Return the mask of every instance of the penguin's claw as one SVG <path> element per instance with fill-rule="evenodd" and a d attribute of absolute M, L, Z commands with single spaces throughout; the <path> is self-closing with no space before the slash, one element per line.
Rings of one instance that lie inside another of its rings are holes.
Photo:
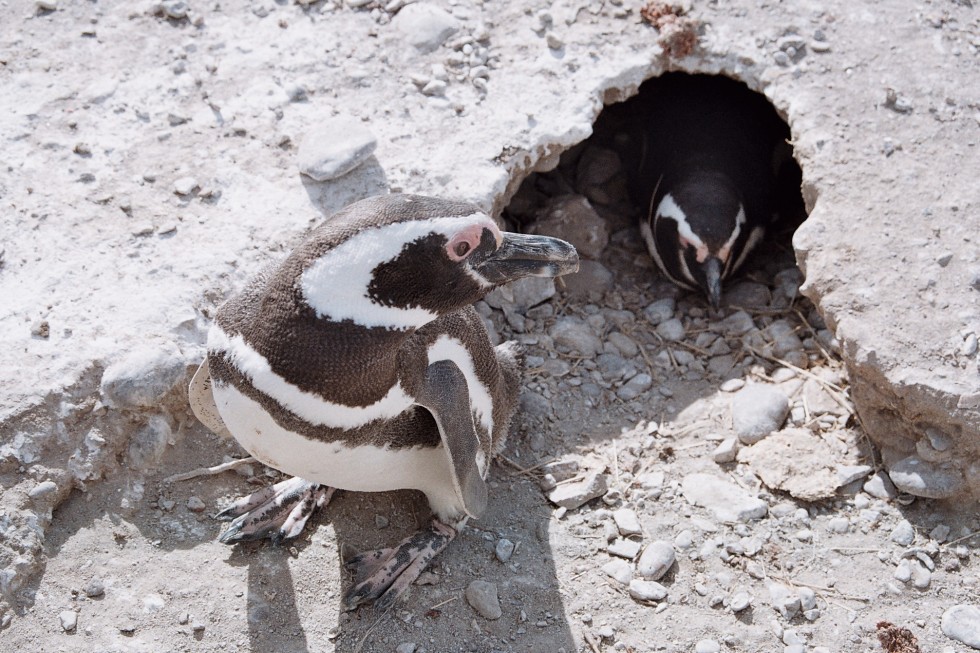
<path fill-rule="evenodd" d="M 335 489 L 295 477 L 265 488 L 238 500 L 216 516 L 217 520 L 231 520 L 229 527 L 218 539 L 223 543 L 228 544 L 270 538 L 275 545 L 299 535 L 314 512 L 328 503 Z"/>
<path fill-rule="evenodd" d="M 436 555 L 442 551 L 455 537 L 458 531 L 434 518 L 430 527 L 407 538 L 394 547 L 364 552 L 349 559 L 345 563 L 348 568 L 354 570 L 357 583 L 345 596 L 344 605 L 346 610 L 353 610 L 363 603 L 374 600 L 376 609 L 385 611 L 409 588 Z"/>

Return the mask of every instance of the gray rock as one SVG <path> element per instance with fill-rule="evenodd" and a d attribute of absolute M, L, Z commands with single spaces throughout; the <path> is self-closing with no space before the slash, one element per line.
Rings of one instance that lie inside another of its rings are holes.
<path fill-rule="evenodd" d="M 708 474 L 689 474 L 682 481 L 682 491 L 686 499 L 692 504 L 704 507 L 713 512 L 718 519 L 727 522 L 737 522 L 763 518 L 768 513 L 768 506 L 765 501 L 750 495 L 736 484 Z"/>
<path fill-rule="evenodd" d="M 586 198 L 579 195 L 564 195 L 552 199 L 537 216 L 537 221 L 529 228 L 531 233 L 553 236 L 565 240 L 573 245 L 581 256 L 590 259 L 598 259 L 609 242 L 609 233 L 605 221 L 599 216 Z"/>
<path fill-rule="evenodd" d="M 980 651 L 980 607 L 974 605 L 960 604 L 947 609 L 943 614 L 941 620 L 941 630 L 949 638 L 967 645 Z"/>
<path fill-rule="evenodd" d="M 789 401 L 785 394 L 775 388 L 759 384 L 750 384 L 732 396 L 732 414 L 734 430 L 743 444 L 752 444 L 759 441 L 781 427 L 789 412 Z"/>
<path fill-rule="evenodd" d="M 501 538 L 497 543 L 495 547 L 495 555 L 500 562 L 507 563 L 511 558 L 515 549 L 515 544 L 511 541 L 505 538 Z"/>
<path fill-rule="evenodd" d="M 629 585 L 632 578 L 632 569 L 629 563 L 624 560 L 616 558 L 606 563 L 601 567 L 603 572 L 624 586 Z"/>
<path fill-rule="evenodd" d="M 206 509 L 206 505 L 199 497 L 195 496 L 188 497 L 187 506 L 188 510 L 195 512 L 202 512 Z"/>
<path fill-rule="evenodd" d="M 422 53 L 432 52 L 441 46 L 447 39 L 458 31 L 460 27 L 460 22 L 446 11 L 432 4 L 424 2 L 417 2 L 402 7 L 392 20 L 392 26 L 403 34 L 408 42 Z"/>
<path fill-rule="evenodd" d="M 176 20 L 180 20 L 185 18 L 188 16 L 189 10 L 188 4 L 180 0 L 165 0 L 160 5 L 161 10 L 166 17 Z"/>
<path fill-rule="evenodd" d="M 556 294 L 554 278 L 540 277 L 526 277 L 507 284 L 512 294 L 512 302 L 519 311 L 525 311 L 546 301 Z"/>
<path fill-rule="evenodd" d="M 92 578 L 85 587 L 84 590 L 85 595 L 90 598 L 95 598 L 104 595 L 105 591 L 105 586 L 103 581 L 98 578 Z"/>
<path fill-rule="evenodd" d="M 960 472 L 955 469 L 949 469 L 926 462 L 915 456 L 910 456 L 894 464 L 888 472 L 890 479 L 900 491 L 917 496 L 936 499 L 950 498 L 962 491 L 964 483 Z"/>
<path fill-rule="evenodd" d="M 175 345 L 167 343 L 160 346 L 146 346 L 132 351 L 125 358 L 110 365 L 103 374 L 100 387 L 105 403 L 112 408 L 133 409 L 156 406 L 177 384 L 185 380 L 187 363 Z"/>
<path fill-rule="evenodd" d="M 896 570 L 893 574 L 893 577 L 901 582 L 906 583 L 910 581 L 912 573 L 911 568 L 911 564 L 908 559 L 902 559 L 896 566 Z"/>
<path fill-rule="evenodd" d="M 649 580 L 658 580 L 663 577 L 675 562 L 675 553 L 673 547 L 669 542 L 659 540 L 650 543 L 643 551 L 637 563 L 636 571 L 643 578 Z"/>
<path fill-rule="evenodd" d="M 564 347 L 592 359 L 602 348 L 602 342 L 593 332 L 590 326 L 580 318 L 573 316 L 565 316 L 558 319 L 549 331 L 549 335 L 553 338 L 555 345 Z"/>
<path fill-rule="evenodd" d="M 593 472 L 585 479 L 579 482 L 560 485 L 550 492 L 548 496 L 549 500 L 559 506 L 572 510 L 577 508 L 594 499 L 605 495 L 608 490 L 607 481 L 604 475 Z"/>
<path fill-rule="evenodd" d="M 151 468 L 161 459 L 169 442 L 173 436 L 171 427 L 167 418 L 161 415 L 154 415 L 149 418 L 148 423 L 137 431 L 132 437 L 128 451 L 128 463 L 130 468 L 139 470 Z"/>
<path fill-rule="evenodd" d="M 651 375 L 644 373 L 639 373 L 634 376 L 616 392 L 617 396 L 624 401 L 628 401 L 634 399 L 651 388 L 653 381 Z"/>
<path fill-rule="evenodd" d="M 376 136 L 359 120 L 341 117 L 327 119 L 312 127 L 303 138 L 297 153 L 297 162 L 300 172 L 319 182 L 336 179 L 354 170 L 371 156 L 377 145 Z"/>
<path fill-rule="evenodd" d="M 62 629 L 66 632 L 71 632 L 76 631 L 78 615 L 74 610 L 67 610 L 60 612 L 59 619 Z"/>
<path fill-rule="evenodd" d="M 583 152 L 576 169 L 576 186 L 582 188 L 605 185 L 621 170 L 622 166 L 618 153 L 611 149 L 599 147 L 589 147 Z"/>
<path fill-rule="evenodd" d="M 737 336 L 744 335 L 756 327 L 751 316 L 747 313 L 743 311 L 739 311 L 716 323 L 712 323 L 709 327 L 712 331 L 720 332 L 727 336 Z"/>
<path fill-rule="evenodd" d="M 801 605 L 800 597 L 788 587 L 780 583 L 775 582 L 771 582 L 767 585 L 770 595 L 770 601 L 773 608 L 777 610 L 784 619 L 790 620 L 800 611 Z"/>
<path fill-rule="evenodd" d="M 644 310 L 644 316 L 652 325 L 657 326 L 663 322 L 672 318 L 676 309 L 676 303 L 674 298 L 668 297 L 656 301 L 647 306 Z"/>
<path fill-rule="evenodd" d="M 396 653 L 415 653 L 416 649 L 416 643 L 406 642 L 398 645 L 395 649 Z"/>
<path fill-rule="evenodd" d="M 624 357 L 631 358 L 637 357 L 640 354 L 638 345 L 629 337 L 622 333 L 617 331 L 613 331 L 607 335 L 607 341 L 615 347 Z"/>
<path fill-rule="evenodd" d="M 594 295 L 601 296 L 614 286 L 614 277 L 612 272 L 599 262 L 588 259 L 579 259 L 579 271 L 560 278 L 567 294 L 574 297 L 588 297 Z"/>
<path fill-rule="evenodd" d="M 724 299 L 728 306 L 732 306 L 742 308 L 766 308 L 769 304 L 771 298 L 769 287 L 764 284 L 748 281 L 739 281 L 725 288 Z"/>
<path fill-rule="evenodd" d="M 678 341 L 683 339 L 685 335 L 685 329 L 680 319 L 676 318 L 671 318 L 659 324 L 656 328 L 657 334 L 667 341 Z"/>
<path fill-rule="evenodd" d="M 864 492 L 876 498 L 884 500 L 894 499 L 899 494 L 891 480 L 884 471 L 879 471 L 866 482 L 863 487 Z"/>
<path fill-rule="evenodd" d="M 622 536 L 627 537 L 633 535 L 642 535 L 642 528 L 639 519 L 635 511 L 629 508 L 622 508 L 613 512 L 613 518 L 619 532 Z"/>
<path fill-rule="evenodd" d="M 668 593 L 667 588 L 657 582 L 653 581 L 638 579 L 634 579 L 629 582 L 629 595 L 636 600 L 643 601 L 660 601 L 666 598 Z"/>
<path fill-rule="evenodd" d="M 607 546 L 607 551 L 610 555 L 614 555 L 629 560 L 633 560 L 639 552 L 641 547 L 640 543 L 636 541 L 627 539 L 618 538 Z"/>
<path fill-rule="evenodd" d="M 496 585 L 492 583 L 480 580 L 475 580 L 468 585 L 465 591 L 465 597 L 467 601 L 475 611 L 486 619 L 495 620 L 500 618 L 502 614 Z"/>
<path fill-rule="evenodd" d="M 892 531 L 890 535 L 890 540 L 902 546 L 908 546 L 912 544 L 915 538 L 915 530 L 911 523 L 903 519 Z"/>

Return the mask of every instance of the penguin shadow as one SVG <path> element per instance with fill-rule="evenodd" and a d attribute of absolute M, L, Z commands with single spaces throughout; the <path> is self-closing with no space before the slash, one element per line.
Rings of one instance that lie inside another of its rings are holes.
<path fill-rule="evenodd" d="M 387 194 L 389 190 L 386 174 L 376 157 L 372 156 L 352 171 L 336 179 L 319 182 L 301 173 L 300 180 L 312 204 L 324 217 L 328 217 L 347 205 L 365 198 L 381 194 Z"/>

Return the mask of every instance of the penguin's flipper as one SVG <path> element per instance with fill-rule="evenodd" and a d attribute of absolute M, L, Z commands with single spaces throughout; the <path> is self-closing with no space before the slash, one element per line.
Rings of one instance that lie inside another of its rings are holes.
<path fill-rule="evenodd" d="M 221 417 L 214 399 L 212 389 L 212 380 L 209 369 L 208 359 L 206 357 L 193 376 L 188 388 L 188 400 L 194 414 L 201 423 L 217 435 L 228 438 L 232 437 Z"/>
<path fill-rule="evenodd" d="M 394 547 L 364 552 L 345 561 L 345 566 L 355 571 L 355 585 L 344 597 L 345 610 L 353 610 L 361 604 L 374 600 L 376 609 L 382 611 L 387 610 L 419 576 L 435 556 L 443 550 L 455 537 L 458 531 L 434 518 L 429 528 L 420 531 L 407 538 Z"/>
<path fill-rule="evenodd" d="M 269 538 L 276 544 L 299 535 L 314 512 L 329 502 L 335 489 L 295 477 L 262 489 L 235 502 L 215 517 L 221 520 L 231 520 L 231 524 L 219 539 L 222 543 L 233 544 L 240 542 Z"/>
<path fill-rule="evenodd" d="M 437 423 L 442 441 L 449 456 L 455 490 L 467 514 L 475 518 L 484 512 L 488 499 L 487 487 L 477 465 L 477 456 L 480 449 L 480 443 L 475 429 L 466 379 L 459 367 L 451 360 L 440 360 L 428 365 L 422 389 L 415 398 L 418 404 L 429 410 Z"/>

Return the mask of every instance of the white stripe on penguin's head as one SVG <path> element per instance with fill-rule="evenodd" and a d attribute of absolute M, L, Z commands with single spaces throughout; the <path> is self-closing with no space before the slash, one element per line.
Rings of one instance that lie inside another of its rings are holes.
<path fill-rule="evenodd" d="M 402 222 L 366 229 L 355 234 L 310 264 L 300 277 L 300 285 L 304 300 L 320 317 L 334 321 L 349 319 L 364 327 L 381 327 L 403 330 L 420 327 L 438 317 L 437 313 L 418 307 L 401 307 L 382 305 L 372 300 L 369 293 L 373 272 L 378 265 L 397 258 L 405 245 L 434 233 L 442 234 L 448 239 L 468 225 L 480 225 L 498 234 L 499 230 L 490 217 L 482 213 L 475 213 L 467 216 L 450 216 Z"/>

